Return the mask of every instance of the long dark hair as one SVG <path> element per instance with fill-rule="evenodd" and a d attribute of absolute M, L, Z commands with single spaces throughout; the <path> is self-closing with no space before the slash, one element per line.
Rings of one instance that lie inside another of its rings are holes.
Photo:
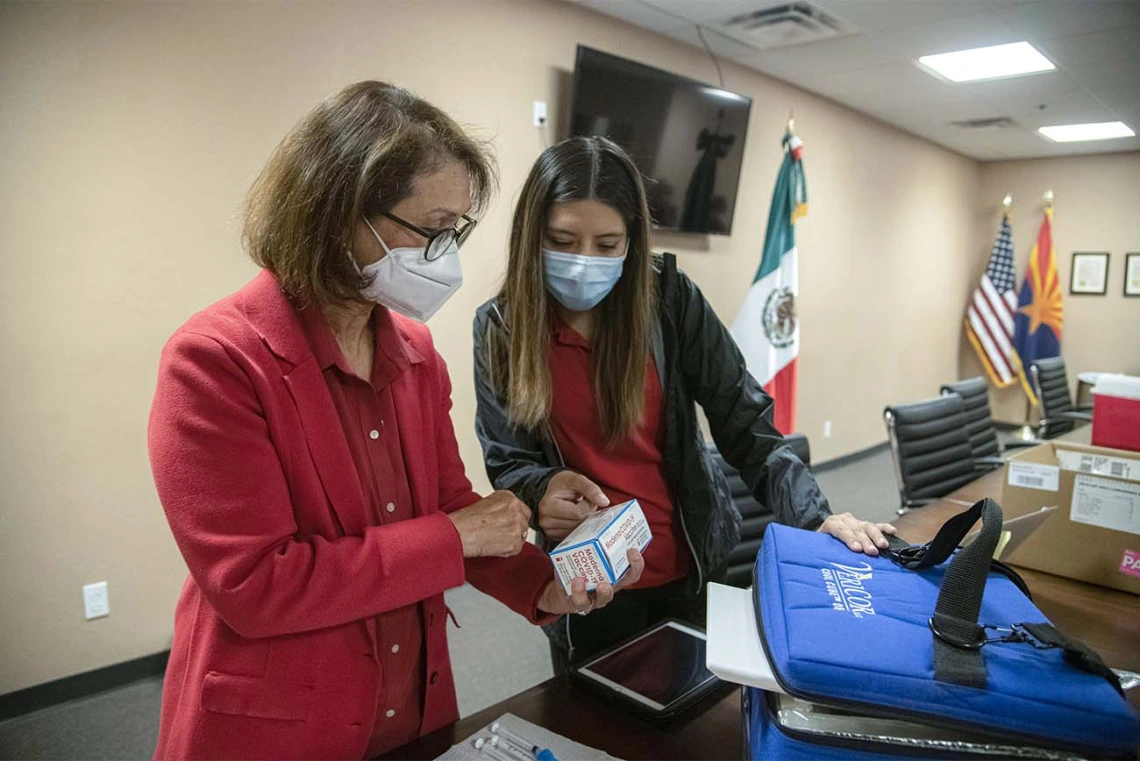
<path fill-rule="evenodd" d="M 577 137 L 555 145 L 542 152 L 526 180 L 514 212 L 507 275 L 497 301 L 508 316 L 510 331 L 506 337 L 488 334 L 492 384 L 506 397 L 511 423 L 531 431 L 541 431 L 550 416 L 552 390 L 549 362 L 550 302 L 545 283 L 543 241 L 551 208 L 554 204 L 595 199 L 613 207 L 625 221 L 629 246 L 622 274 L 614 289 L 597 307 L 592 343 L 594 385 L 600 421 L 608 444 L 614 444 L 634 431 L 642 419 L 645 373 L 656 303 L 649 235 L 650 221 L 643 180 L 631 157 L 612 141 L 599 137 Z"/>

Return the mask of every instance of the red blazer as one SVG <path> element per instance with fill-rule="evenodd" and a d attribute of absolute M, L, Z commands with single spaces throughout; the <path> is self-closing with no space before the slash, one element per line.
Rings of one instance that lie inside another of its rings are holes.
<path fill-rule="evenodd" d="M 460 538 L 445 514 L 478 501 L 464 473 L 450 417 L 450 380 L 425 326 L 395 317 L 415 361 L 391 386 L 417 518 L 386 526 L 368 526 L 363 493 L 331 398 L 294 311 L 270 274 L 264 272 L 242 290 L 190 319 L 172 338 L 163 352 L 149 428 L 149 453 L 158 494 L 190 573 L 178 602 L 155 758 L 362 758 L 368 742 L 383 676 L 376 655 L 375 614 L 419 602 L 426 635 L 426 679 L 421 734 L 458 719 L 445 630 L 447 611 L 442 592 L 468 581 L 537 624 L 552 620 L 537 611 L 536 601 L 553 574 L 549 558 L 530 544 L 515 558 L 463 560 Z"/>

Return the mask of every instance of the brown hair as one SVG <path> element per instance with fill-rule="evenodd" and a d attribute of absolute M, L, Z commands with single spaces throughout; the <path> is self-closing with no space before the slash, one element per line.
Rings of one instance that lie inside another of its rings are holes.
<path fill-rule="evenodd" d="M 350 85 L 315 106 L 281 141 L 250 190 L 245 205 L 243 240 L 247 253 L 257 264 L 273 273 L 286 293 L 297 300 L 330 303 L 360 299 L 359 290 L 366 285 L 348 255 L 356 220 L 386 212 L 413 192 L 415 179 L 452 159 L 463 164 L 471 179 L 473 209 L 479 211 L 489 202 L 496 185 L 495 166 L 486 145 L 474 139 L 443 111 L 404 89 L 380 81 L 365 81 Z"/>
<path fill-rule="evenodd" d="M 487 333 L 492 383 L 506 397 L 510 422 L 532 432 L 541 432 L 550 414 L 552 394 L 549 349 L 552 331 L 542 249 L 550 209 L 554 204 L 579 200 L 597 200 L 612 206 L 625 221 L 629 246 L 621 277 L 608 296 L 594 309 L 597 316 L 591 341 L 594 385 L 599 418 L 609 446 L 635 431 L 642 418 L 646 361 L 649 354 L 656 301 L 649 236 L 650 219 L 642 177 L 626 151 L 604 137 L 572 138 L 546 149 L 532 168 L 515 209 L 510 240 L 508 271 L 497 302 L 504 307 L 511 325 L 507 338 Z"/>

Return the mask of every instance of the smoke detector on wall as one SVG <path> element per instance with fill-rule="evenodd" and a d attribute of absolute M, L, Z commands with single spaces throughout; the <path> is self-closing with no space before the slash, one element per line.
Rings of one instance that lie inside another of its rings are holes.
<path fill-rule="evenodd" d="M 712 25 L 715 30 L 758 50 L 766 50 L 826 40 L 855 34 L 858 30 L 849 24 L 807 2 L 791 2 L 766 7 L 728 19 Z"/>

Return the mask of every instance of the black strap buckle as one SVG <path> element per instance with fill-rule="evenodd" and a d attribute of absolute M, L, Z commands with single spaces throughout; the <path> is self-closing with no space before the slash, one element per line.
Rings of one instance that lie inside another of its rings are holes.
<path fill-rule="evenodd" d="M 1027 644 L 1036 649 L 1046 650 L 1058 647 L 1055 643 L 1044 641 L 1025 628 L 1024 624 L 1014 624 L 1007 627 L 1001 627 L 994 625 L 983 625 L 984 629 L 996 632 L 1003 636 L 992 637 L 987 640 L 988 644 L 994 642 Z"/>
<path fill-rule="evenodd" d="M 1107 666 L 1096 652 L 1079 642 L 1070 639 L 1058 631 L 1049 622 L 1031 623 L 1027 622 L 1001 627 L 994 625 L 983 625 L 982 630 L 997 632 L 1000 636 L 987 638 L 984 644 L 999 642 L 1026 644 L 1037 650 L 1061 649 L 1064 654 L 1064 660 L 1072 666 L 1104 678 L 1119 694 L 1123 695 L 1123 690 L 1118 675 Z"/>
<path fill-rule="evenodd" d="M 912 545 L 896 548 L 892 547 L 883 552 L 891 561 L 900 566 L 905 568 L 912 569 L 920 565 L 928 549 L 928 545 Z"/>
<path fill-rule="evenodd" d="M 935 617 L 931 617 L 928 621 L 928 626 L 937 639 L 956 648 L 967 650 L 979 650 L 991 640 L 987 639 L 984 628 L 975 624 L 972 628 L 961 627 L 961 634 L 951 634 L 940 628 L 935 621 Z M 968 632 L 972 637 L 965 636 Z"/>
<path fill-rule="evenodd" d="M 993 632 L 999 636 L 987 636 L 986 640 L 986 644 L 995 643 L 1013 643 L 1025 641 L 1025 634 L 1015 626 L 1007 627 L 1002 627 L 990 624 L 986 624 L 981 627 L 987 632 Z"/>
<path fill-rule="evenodd" d="M 978 650 L 986 645 L 996 643 L 1023 643 L 1042 650 L 1056 648 L 1057 644 L 1046 642 L 1035 636 L 1019 623 L 1005 627 L 989 624 L 981 625 L 971 629 L 961 626 L 961 633 L 956 635 L 948 632 L 944 628 L 940 628 L 933 617 L 928 620 L 928 626 L 938 639 L 954 647 L 967 650 Z"/>

